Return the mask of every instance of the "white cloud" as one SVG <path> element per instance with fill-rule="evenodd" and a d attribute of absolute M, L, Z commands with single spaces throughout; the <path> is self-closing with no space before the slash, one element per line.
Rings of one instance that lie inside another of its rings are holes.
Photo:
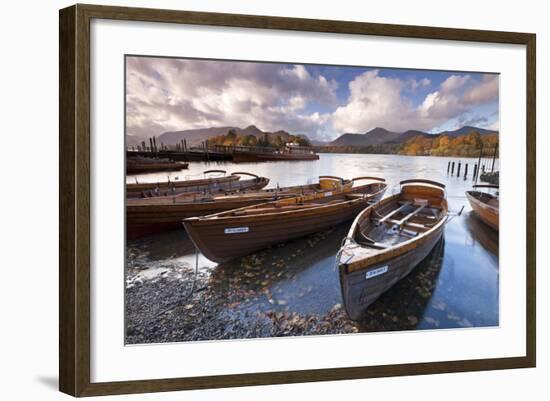
<path fill-rule="evenodd" d="M 314 76 L 302 65 L 288 66 L 260 63 L 150 58 L 144 57 L 128 57 L 127 62 L 127 133 L 142 136 L 157 135 L 165 131 L 226 125 L 245 127 L 252 124 L 269 131 L 284 129 L 294 133 L 303 133 L 313 136 L 322 129 L 328 117 L 321 118 L 319 113 L 305 111 L 309 103 L 314 102 L 329 107 L 335 107 L 337 83 L 320 75 Z"/>
<path fill-rule="evenodd" d="M 419 106 L 414 106 L 411 100 L 404 94 L 404 90 L 409 87 L 416 88 L 420 86 L 420 82 L 413 83 L 395 78 L 381 77 L 378 70 L 372 70 L 359 75 L 349 83 L 350 95 L 346 104 L 337 108 L 332 117 L 332 123 L 335 130 L 341 132 L 355 132 L 362 133 L 376 127 L 383 127 L 390 130 L 400 132 L 410 129 L 430 130 L 453 118 L 457 117 L 481 103 L 493 100 L 498 96 L 498 77 L 490 76 L 484 77 L 481 83 L 473 82 L 471 75 L 452 75 L 443 82 L 436 91 L 427 94 Z M 497 91 L 495 91 L 495 79 Z"/>
<path fill-rule="evenodd" d="M 452 75 L 446 79 L 441 85 L 441 92 L 448 93 L 452 93 L 463 87 L 470 79 L 470 75 Z"/>
<path fill-rule="evenodd" d="M 468 89 L 464 94 L 464 101 L 471 103 L 480 103 L 484 102 L 493 101 L 498 98 L 499 86 L 499 79 L 498 75 L 486 74 L 485 73 L 480 84 Z"/>
<path fill-rule="evenodd" d="M 319 74 L 315 75 L 302 65 L 288 65 L 264 63 L 152 58 L 148 57 L 128 57 L 127 62 L 126 87 L 127 134 L 145 137 L 168 131 L 228 125 L 244 127 L 253 124 L 266 131 L 286 130 L 296 134 L 306 134 L 312 138 L 334 136 L 346 132 L 365 132 L 377 126 L 396 131 L 411 129 L 431 130 L 452 119 L 468 113 L 479 104 L 493 101 L 498 98 L 498 75 L 484 75 L 481 80 L 472 74 L 453 74 L 419 101 L 411 101 L 418 91 L 425 91 L 433 85 L 429 78 L 403 80 L 381 76 L 378 70 L 371 70 L 357 76 L 348 83 L 349 95 L 344 104 L 339 104 L 336 94 L 338 83 Z"/>

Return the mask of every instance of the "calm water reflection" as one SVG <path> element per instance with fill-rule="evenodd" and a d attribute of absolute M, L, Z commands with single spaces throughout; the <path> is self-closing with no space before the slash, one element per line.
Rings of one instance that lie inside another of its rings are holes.
<path fill-rule="evenodd" d="M 463 216 L 453 218 L 446 226 L 444 238 L 425 261 L 408 276 L 373 304 L 361 327 L 362 331 L 487 326 L 498 325 L 499 277 L 498 234 L 479 221 L 473 214 L 464 194 L 472 186 L 471 175 L 476 159 L 379 155 L 353 155 L 321 154 L 319 161 L 233 164 L 229 163 L 190 163 L 189 170 L 160 174 L 147 174 L 136 176 L 140 182 L 172 179 L 199 178 L 204 170 L 215 167 L 225 169 L 229 173 L 236 171 L 248 171 L 271 178 L 270 187 L 292 185 L 314 182 L 319 175 L 336 175 L 348 178 L 367 175 L 383 177 L 389 183 L 388 195 L 398 191 L 399 180 L 411 178 L 428 178 L 446 184 L 450 211 L 458 211 L 464 205 Z M 248 297 L 241 307 L 247 310 L 280 310 L 303 313 L 326 313 L 336 304 L 341 302 L 338 275 L 334 267 L 334 257 L 350 225 L 345 224 L 323 233 L 317 234 L 260 252 L 251 258 L 235 261 L 218 266 L 201 256 L 199 266 L 211 274 L 213 285 L 223 292 L 227 282 L 237 281 L 246 294 L 263 291 L 264 297 Z M 127 243 L 131 257 L 146 258 L 152 267 L 169 262 L 194 264 L 195 256 L 193 246 L 182 230 Z M 448 161 L 460 162 L 469 164 L 470 178 L 447 176 Z M 245 270 L 255 259 L 259 269 L 265 269 L 268 280 L 258 280 L 258 274 L 248 279 Z M 127 182 L 135 182 L 132 175 Z"/>

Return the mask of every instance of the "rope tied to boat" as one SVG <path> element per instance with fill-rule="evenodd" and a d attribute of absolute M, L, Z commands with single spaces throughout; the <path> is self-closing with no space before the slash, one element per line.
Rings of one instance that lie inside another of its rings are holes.
<path fill-rule="evenodd" d="M 344 248 L 346 241 L 348 241 L 352 244 L 356 244 L 356 241 L 351 237 L 347 236 L 342 239 L 340 247 L 337 253 L 336 253 L 334 266 L 332 271 L 336 271 L 338 266 L 339 266 L 340 259 L 345 249 Z M 351 257 L 347 259 L 345 263 L 350 260 L 352 256 L 349 256 Z"/>
<path fill-rule="evenodd" d="M 175 309 L 179 307 L 184 306 L 184 304 L 193 294 L 195 290 L 196 283 L 198 275 L 199 265 L 199 252 L 197 247 L 195 245 L 195 266 L 192 284 L 191 283 L 191 288 L 188 294 L 178 300 L 175 304 L 168 308 L 160 312 L 153 318 L 149 320 L 146 324 L 151 324 L 159 320 L 166 314 L 171 312 Z"/>

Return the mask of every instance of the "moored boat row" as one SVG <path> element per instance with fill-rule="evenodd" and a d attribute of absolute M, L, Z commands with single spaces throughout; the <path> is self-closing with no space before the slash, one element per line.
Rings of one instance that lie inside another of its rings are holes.
<path fill-rule="evenodd" d="M 127 198 L 145 198 L 165 196 L 171 196 L 183 193 L 195 193 L 199 192 L 212 193 L 227 191 L 240 191 L 245 190 L 260 189 L 268 185 L 269 179 L 265 177 L 260 177 L 254 174 L 243 172 L 235 172 L 225 176 L 226 170 L 208 170 L 203 172 L 204 178 L 188 180 L 168 180 L 163 182 L 131 183 L 126 183 L 126 194 Z M 224 174 L 221 176 L 210 176 L 211 173 Z M 247 179 L 241 179 L 242 175 L 252 177 Z"/>
<path fill-rule="evenodd" d="M 297 197 L 324 196 L 355 190 L 360 187 L 353 188 L 354 183 L 362 179 L 361 177 L 349 180 L 331 176 L 321 176 L 318 183 L 312 184 L 266 189 L 237 187 L 235 183 L 231 184 L 233 189 L 227 187 L 223 190 L 219 190 L 219 183 L 200 191 L 189 191 L 180 194 L 145 198 L 127 199 L 126 206 L 127 234 L 128 238 L 135 238 L 167 230 L 181 228 L 183 219 L 191 217 L 208 215 L 261 203 Z"/>
<path fill-rule="evenodd" d="M 170 190 L 171 194 L 148 197 L 127 197 L 127 233 L 130 238 L 166 229 L 184 226 L 190 238 L 203 255 L 214 262 L 223 263 L 282 242 L 308 235 L 354 219 L 336 259 L 340 280 L 343 303 L 350 319 L 361 320 L 369 306 L 385 292 L 408 274 L 429 255 L 444 235 L 444 229 L 450 215 L 446 198 L 445 185 L 431 180 L 415 179 L 400 181 L 400 192 L 383 198 L 388 185 L 382 177 L 359 177 L 351 179 L 329 176 L 320 176 L 318 183 L 262 190 L 264 186 L 239 189 L 227 188 L 221 190 L 220 185 L 229 183 L 233 185 L 239 181 L 233 178 L 221 182 L 201 183 L 201 185 L 163 183 L 162 188 Z M 481 193 L 475 188 L 466 196 L 481 219 L 498 231 L 498 196 Z M 496 224 L 482 212 L 496 209 Z M 255 176 L 259 186 L 264 178 Z M 369 182 L 357 185 L 362 180 Z M 142 188 L 136 187 L 133 193 Z"/>

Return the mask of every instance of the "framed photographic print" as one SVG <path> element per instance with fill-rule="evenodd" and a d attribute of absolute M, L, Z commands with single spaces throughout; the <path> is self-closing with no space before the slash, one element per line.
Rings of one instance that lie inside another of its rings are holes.
<path fill-rule="evenodd" d="M 146 392 L 533 367 L 536 359 L 535 268 L 535 34 L 85 5 L 76 5 L 60 11 L 60 391 L 76 396 Z"/>

